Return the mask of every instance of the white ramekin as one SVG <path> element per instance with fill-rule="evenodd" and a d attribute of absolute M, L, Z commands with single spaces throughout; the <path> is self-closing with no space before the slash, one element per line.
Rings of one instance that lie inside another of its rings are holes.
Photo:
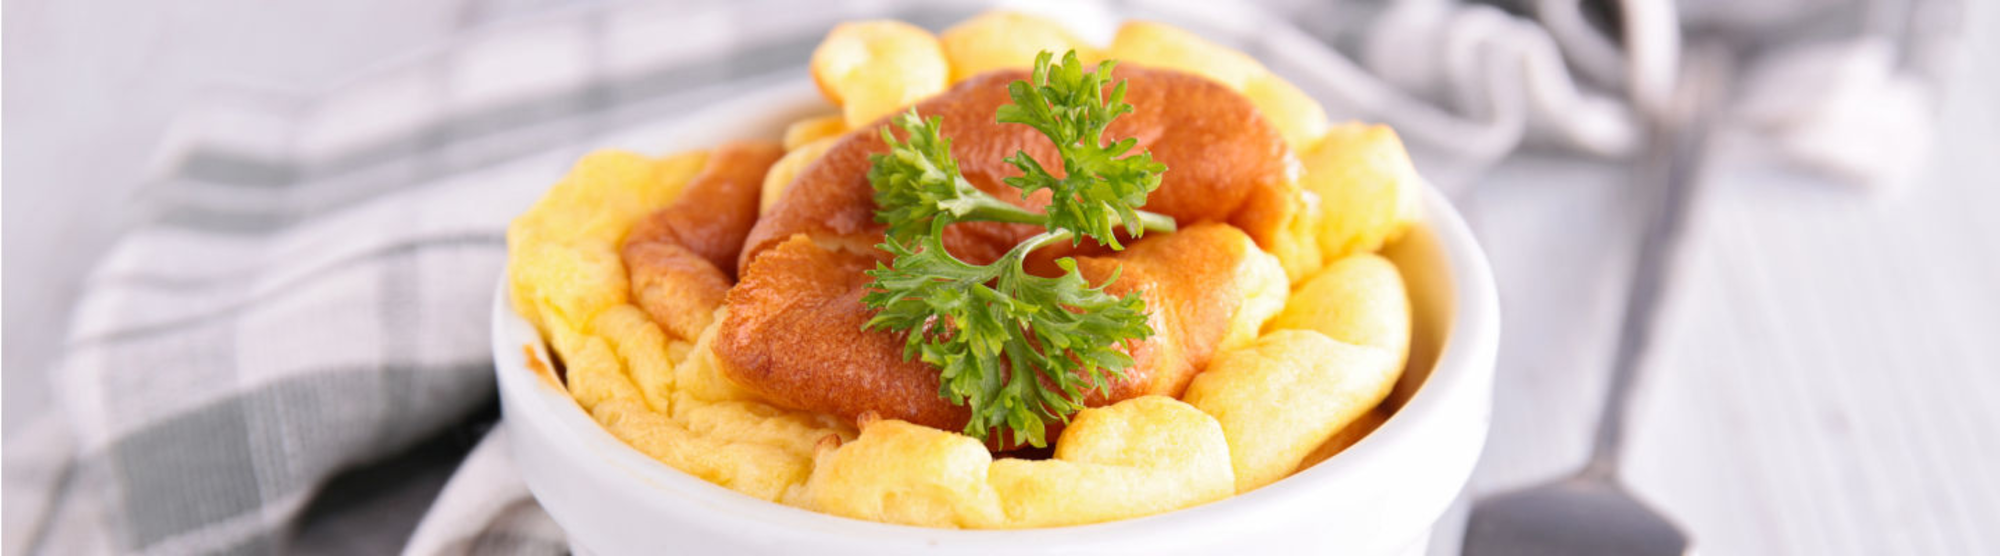
<path fill-rule="evenodd" d="M 1384 253 L 1398 262 L 1411 289 L 1417 324 L 1410 368 L 1390 399 L 1398 411 L 1375 432 L 1336 457 L 1265 488 L 1206 505 L 1153 516 L 1085 526 L 1009 531 L 961 531 L 899 526 L 834 517 L 755 499 L 700 480 L 648 458 L 605 432 L 555 385 L 540 379 L 527 366 L 523 346 L 549 357 L 537 331 L 513 311 L 503 279 L 493 305 L 493 347 L 506 427 L 511 429 L 518 467 L 537 500 L 568 533 L 573 547 L 584 554 L 771 554 L 809 552 L 822 555 L 1087 553 L 1092 554 L 1281 553 L 1421 554 L 1431 527 L 1466 483 L 1487 432 L 1499 324 L 1497 300 L 1487 260 L 1458 214 L 1437 191 L 1425 188 L 1421 225 Z M 663 134 L 614 138 L 603 146 L 662 153 L 744 137 L 777 137 L 785 121 L 826 107 L 808 84 L 797 83 L 740 98 L 702 112 Z"/>

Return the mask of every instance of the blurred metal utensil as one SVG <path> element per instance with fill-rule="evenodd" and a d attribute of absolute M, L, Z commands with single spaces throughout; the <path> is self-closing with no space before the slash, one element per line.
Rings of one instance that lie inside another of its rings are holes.
<path fill-rule="evenodd" d="M 1461 551 L 1468 556 L 1656 555 L 1686 554 L 1691 543 L 1682 529 L 1632 495 L 1618 479 L 1617 471 L 1630 397 L 1652 341 L 1659 306 L 1674 275 L 1683 246 L 1687 221 L 1696 195 L 1706 138 L 1727 87 L 1731 61 L 1728 49 L 1716 40 L 1701 40 L 1688 49 L 1672 94 L 1653 112 L 1655 119 L 1652 141 L 1637 176 L 1644 191 L 1657 196 L 1639 248 L 1610 378 L 1590 459 L 1576 474 L 1556 481 L 1478 500 L 1469 517 Z"/>

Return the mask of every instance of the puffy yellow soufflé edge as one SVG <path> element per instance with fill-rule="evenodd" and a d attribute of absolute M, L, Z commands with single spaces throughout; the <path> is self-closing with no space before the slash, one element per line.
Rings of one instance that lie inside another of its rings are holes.
<path fill-rule="evenodd" d="M 786 155 L 765 176 L 765 205 L 854 122 L 868 122 L 983 70 L 1028 66 L 1035 51 L 1076 49 L 1085 56 L 1205 75 L 1245 94 L 1274 123 L 1299 158 L 1300 216 L 1283 244 L 1271 250 L 1292 285 L 1281 311 L 1256 315 L 1254 338 L 1230 344 L 1178 399 L 1150 395 L 1083 411 L 1057 440 L 1052 459 L 996 459 L 973 437 L 897 421 L 856 424 L 766 404 L 722 377 L 709 347 L 714 325 L 695 339 L 668 336 L 633 302 L 619 246 L 636 221 L 674 201 L 708 158 L 703 151 L 654 158 L 619 150 L 589 154 L 509 228 L 508 280 L 515 309 L 538 328 L 567 371 L 565 387 L 578 405 L 617 438 L 671 467 L 753 497 L 846 517 L 932 527 L 1015 528 L 1086 524 L 1154 514 L 1210 502 L 1267 485 L 1334 455 L 1388 417 L 1379 406 L 1402 372 L 1410 344 L 1412 309 L 1395 264 L 1373 253 L 1415 221 L 1420 182 L 1395 134 L 1382 125 L 1330 124 L 1316 102 L 1248 57 L 1173 27 L 1147 22 L 1126 23 L 1107 48 L 1084 44 L 1056 22 L 1023 14 L 993 11 L 936 35 L 896 21 L 846 23 L 831 32 L 812 59 L 815 80 L 841 113 L 801 121 L 785 132 Z"/>

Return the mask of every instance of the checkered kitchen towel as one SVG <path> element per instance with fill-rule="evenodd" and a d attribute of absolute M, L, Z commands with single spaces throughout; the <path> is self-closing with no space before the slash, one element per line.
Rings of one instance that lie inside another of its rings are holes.
<path fill-rule="evenodd" d="M 327 499 L 424 483 L 406 478 L 445 453 L 446 471 L 473 441 L 464 439 L 467 420 L 491 420 L 495 405 L 488 312 L 505 258 L 504 228 L 592 144 L 658 151 L 637 122 L 670 122 L 683 112 L 760 83 L 801 74 L 814 39 L 802 31 L 751 45 L 701 28 L 728 20 L 689 20 L 631 9 L 619 14 L 579 11 L 473 35 L 419 59 L 382 68 L 325 97 L 305 101 L 242 96 L 192 113 L 169 144 L 162 176 L 139 199 L 145 220 L 120 239 L 84 285 L 63 356 L 51 373 L 59 411 L 6 442 L 6 554 L 389 552 L 401 547 L 430 499 L 372 492 L 359 501 L 328 503 Z M 429 547 L 421 552 L 564 551 L 560 534 L 546 520 L 513 478 L 513 509 L 475 516 L 499 533 Z M 698 35 L 715 40 L 682 42 L 664 52 L 626 47 L 640 38 Z M 508 476 L 497 480 L 451 492 L 507 493 Z M 385 511 L 404 522 L 387 524 L 355 513 Z M 485 477 L 468 463 L 464 477 Z"/>
<path fill-rule="evenodd" d="M 721 6 L 590 6 L 476 32 L 309 100 L 245 96 L 192 112 L 167 150 L 162 177 L 137 204 L 147 217 L 117 243 L 83 288 L 63 358 L 52 370 L 59 410 L 6 441 L 5 554 L 347 552 L 433 554 L 562 552 L 560 531 L 533 502 L 513 470 L 502 426 L 456 465 L 494 403 L 486 314 L 505 255 L 503 228 L 588 148 L 610 146 L 655 153 L 669 148 L 657 133 L 688 110 L 751 88 L 803 79 L 810 50 L 834 21 L 886 15 L 938 29 L 985 8 L 976 2 L 853 1 L 798 4 L 750 1 Z M 1119 17 L 1170 21 L 1255 55 L 1325 103 L 1331 116 L 1396 124 L 1428 177 L 1450 188 L 1527 139 L 1611 155 L 1632 148 L 1629 110 L 1569 81 L 1552 40 L 1532 24 L 1484 7 L 1439 11 L 1440 2 L 1404 2 L 1349 29 L 1379 24 L 1373 35 L 1329 37 L 1339 42 L 1373 42 L 1368 69 L 1391 78 L 1394 88 L 1272 15 L 1222 3 L 1154 0 L 1025 6 L 1076 22 L 1085 35 L 1103 43 Z M 1348 21 L 1383 8 L 1363 1 L 1348 12 L 1301 11 L 1300 21 Z M 458 469 L 440 496 L 412 476 L 443 474 L 420 463 L 438 460 Z M 1435 52 L 1411 34 L 1434 34 Z"/>

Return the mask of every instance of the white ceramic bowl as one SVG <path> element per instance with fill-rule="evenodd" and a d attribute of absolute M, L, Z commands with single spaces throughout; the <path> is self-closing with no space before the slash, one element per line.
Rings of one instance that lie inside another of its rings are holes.
<path fill-rule="evenodd" d="M 493 307 L 493 347 L 506 427 L 511 429 L 518 467 L 537 500 L 568 533 L 574 549 L 585 554 L 769 554 L 809 552 L 826 555 L 1087 553 L 1091 554 L 1280 553 L 1421 554 L 1433 524 L 1467 482 L 1488 430 L 1492 375 L 1499 332 L 1497 301 L 1487 261 L 1458 214 L 1437 191 L 1425 188 L 1422 224 L 1383 253 L 1401 266 L 1412 295 L 1416 323 L 1410 366 L 1387 403 L 1398 410 L 1376 431 L 1333 459 L 1261 489 L 1206 505 L 1153 516 L 1085 526 L 1005 531 L 942 530 L 868 522 L 821 514 L 755 499 L 704 481 L 652 460 L 604 431 L 555 385 L 541 380 L 527 367 L 523 345 L 549 357 L 537 332 L 513 311 L 503 279 Z M 777 137 L 784 122 L 826 107 L 809 85 L 797 84 L 742 98 L 701 112 L 666 133 L 607 145 L 649 152 L 670 152 L 742 137 Z"/>

